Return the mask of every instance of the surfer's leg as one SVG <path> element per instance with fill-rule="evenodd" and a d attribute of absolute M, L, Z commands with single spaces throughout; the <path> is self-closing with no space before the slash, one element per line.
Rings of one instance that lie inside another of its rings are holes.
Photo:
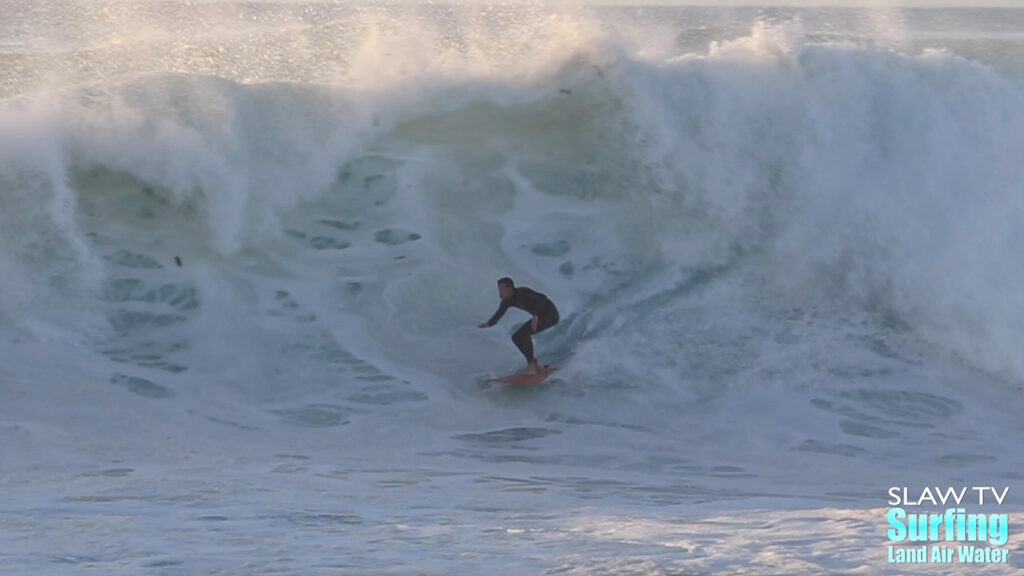
<path fill-rule="evenodd" d="M 533 331 L 531 325 L 531 321 L 527 321 L 513 334 L 512 339 L 514 343 L 527 360 L 528 364 L 535 364 L 536 360 L 533 356 L 533 345 L 531 335 Z"/>
<path fill-rule="evenodd" d="M 545 313 L 538 318 L 538 323 L 537 330 L 533 331 L 534 334 L 541 332 L 557 324 L 560 319 L 557 309 L 552 306 Z"/>
<path fill-rule="evenodd" d="M 525 337 L 529 345 L 528 367 L 526 371 L 527 374 L 535 374 L 540 368 L 536 359 L 532 356 L 533 350 L 532 340 L 529 334 L 536 334 L 545 330 L 555 325 L 559 321 L 557 311 L 547 312 L 538 318 L 537 329 L 533 331 L 531 322 L 527 322 L 527 324 L 524 328 L 530 330 Z"/>
<path fill-rule="evenodd" d="M 531 330 L 531 334 L 537 334 L 557 324 L 560 320 L 558 312 L 553 304 L 549 304 L 538 318 L 536 330 Z"/>

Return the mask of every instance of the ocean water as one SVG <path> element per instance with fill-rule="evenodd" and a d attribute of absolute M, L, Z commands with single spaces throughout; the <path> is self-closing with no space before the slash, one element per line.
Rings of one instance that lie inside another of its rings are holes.
<path fill-rule="evenodd" d="M 913 566 L 913 573 L 1006 574 L 1024 567 L 1024 422 L 1024 227 L 1024 9 L 815 9 L 131 1 L 3 2 L 0 34 L 0 574 L 637 574 L 883 574 L 909 571 L 886 561 L 888 487 L 1007 486 L 1010 519 L 1008 564 Z M 509 389 L 485 381 L 522 367 L 509 335 L 527 316 L 514 309 L 490 331 L 475 328 L 498 307 L 495 279 L 505 275 L 549 295 L 561 309 L 561 324 L 535 338 L 539 358 L 561 369 L 541 386 Z"/>

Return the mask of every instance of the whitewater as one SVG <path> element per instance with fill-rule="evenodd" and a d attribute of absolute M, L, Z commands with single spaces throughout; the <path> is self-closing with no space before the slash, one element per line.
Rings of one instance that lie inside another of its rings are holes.
<path fill-rule="evenodd" d="M 294 2 L 78 2 L 1 3 L 0 41 L 0 572 L 7 574 L 638 574 L 1003 574 L 1024 568 L 1024 354 L 1024 9 L 800 9 Z M 1010 514 L 1006 564 L 887 564 L 889 487 L 1009 486 L 1006 503 L 971 511 Z M 490 331 L 476 328 L 498 308 L 495 281 L 504 275 L 552 297 L 562 322 L 534 338 L 539 359 L 560 369 L 539 387 L 508 388 L 485 381 L 524 365 L 509 336 L 528 316 L 513 309 Z"/>

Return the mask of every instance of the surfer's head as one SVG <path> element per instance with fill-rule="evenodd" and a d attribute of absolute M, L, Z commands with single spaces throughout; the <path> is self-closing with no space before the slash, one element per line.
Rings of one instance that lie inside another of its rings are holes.
<path fill-rule="evenodd" d="M 498 290 L 500 298 L 504 299 L 512 296 L 514 292 L 514 283 L 512 279 L 508 277 L 502 277 L 497 282 L 498 286 Z"/>

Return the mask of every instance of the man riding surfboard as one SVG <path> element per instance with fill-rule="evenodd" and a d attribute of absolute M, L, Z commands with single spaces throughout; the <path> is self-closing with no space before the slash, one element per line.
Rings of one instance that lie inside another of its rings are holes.
<path fill-rule="evenodd" d="M 531 314 L 532 318 L 521 326 L 511 338 L 522 354 L 526 357 L 527 363 L 525 374 L 536 374 L 539 369 L 537 361 L 533 354 L 533 345 L 531 336 L 555 325 L 559 322 L 559 314 L 553 302 L 544 294 L 535 291 L 523 286 L 516 287 L 512 279 L 508 277 L 503 277 L 497 281 L 499 295 L 501 302 L 498 309 L 488 321 L 480 324 L 478 328 L 489 328 L 499 321 L 506 311 L 511 307 L 519 308 Z"/>

